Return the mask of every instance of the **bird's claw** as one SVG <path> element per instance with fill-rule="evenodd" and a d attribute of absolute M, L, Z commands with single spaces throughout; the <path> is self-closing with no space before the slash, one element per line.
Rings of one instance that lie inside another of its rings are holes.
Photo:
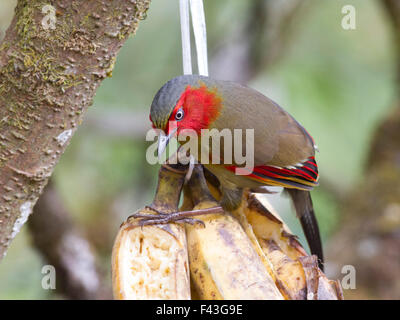
<path fill-rule="evenodd" d="M 168 214 L 159 211 L 153 208 L 146 206 L 145 209 L 151 210 L 157 212 L 157 214 L 150 214 L 142 213 L 138 212 L 131 215 L 127 219 L 128 222 L 132 219 L 139 219 L 138 222 L 139 226 L 144 227 L 142 226 L 148 225 L 165 224 L 177 222 L 175 223 L 187 223 L 193 225 L 198 224 L 205 227 L 204 222 L 198 219 L 193 218 L 189 217 L 181 216 L 180 212 L 176 212 Z"/>
<path fill-rule="evenodd" d="M 162 216 L 158 215 L 140 215 L 138 223 L 141 227 L 148 225 L 167 224 L 176 222 L 177 223 L 188 223 L 192 225 L 198 224 L 203 226 L 204 228 L 205 226 L 204 222 L 198 219 L 191 218 L 185 217 L 180 217 L 173 214 L 162 214 Z"/>
<path fill-rule="evenodd" d="M 160 214 L 147 214 L 139 213 L 135 213 L 131 215 L 127 218 L 127 220 L 134 219 L 142 218 L 147 219 L 156 219 L 160 218 Z"/>
<path fill-rule="evenodd" d="M 132 219 L 137 219 L 142 218 L 146 220 L 149 219 L 159 219 L 161 215 L 162 216 L 167 214 L 164 213 L 159 211 L 160 210 L 155 209 L 150 206 L 145 206 L 144 209 L 150 211 L 156 212 L 158 214 L 154 214 L 140 213 L 141 211 L 133 213 L 132 215 L 128 216 L 127 221 L 131 220 Z"/>
<path fill-rule="evenodd" d="M 166 224 L 173 223 L 187 223 L 193 225 L 197 224 L 205 227 L 205 223 L 201 220 L 192 218 L 192 216 L 208 214 L 219 213 L 224 213 L 223 209 L 219 206 L 210 208 L 190 211 L 181 211 L 169 213 L 164 213 L 158 210 L 148 206 L 144 208 L 150 211 L 158 213 L 156 214 L 149 214 L 137 212 L 129 216 L 127 220 L 128 222 L 132 219 L 140 219 L 136 222 L 142 227 L 148 225 Z"/>

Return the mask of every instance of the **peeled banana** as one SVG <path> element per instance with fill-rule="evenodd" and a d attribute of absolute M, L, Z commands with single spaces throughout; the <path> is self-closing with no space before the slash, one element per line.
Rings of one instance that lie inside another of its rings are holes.
<path fill-rule="evenodd" d="M 122 224 L 115 241 L 112 256 L 112 278 L 114 299 L 164 299 L 172 299 L 176 300 L 183 299 L 191 299 L 190 284 L 186 236 L 184 226 L 174 223 L 163 225 L 154 225 L 140 226 L 137 219 L 129 219 Z M 155 198 L 151 207 L 166 213 L 177 211 L 181 191 L 186 171 L 177 169 L 173 171 L 168 170 L 172 167 L 161 167 L 159 174 L 159 181 Z M 138 212 L 144 214 L 155 214 L 154 210 L 144 208 Z"/>
<path fill-rule="evenodd" d="M 127 223 L 120 230 L 118 234 L 114 245 L 112 258 L 113 264 L 113 289 L 115 299 L 132 300 L 164 299 L 165 300 L 172 299 L 177 300 L 184 299 L 190 299 L 190 284 L 185 231 L 183 226 L 176 225 L 172 224 L 164 226 L 146 226 L 142 227 Z"/>
<path fill-rule="evenodd" d="M 211 213 L 195 217 L 205 225 L 172 223 L 139 227 L 136 219 L 128 219 L 121 227 L 115 242 L 113 252 L 113 284 L 115 299 L 289 299 L 343 299 L 339 282 L 329 281 L 319 268 L 315 256 L 308 256 L 297 239 L 265 199 L 245 191 L 240 208 L 232 212 Z M 201 166 L 195 166 L 191 179 L 185 184 L 182 210 L 196 210 L 217 207 L 220 196 L 218 182 L 206 173 L 206 180 Z M 185 172 L 182 168 L 166 166 L 160 169 L 158 186 L 155 198 L 151 207 L 163 213 L 178 211 L 179 196 L 182 188 Z M 144 214 L 155 214 L 151 209 L 145 208 L 139 211 Z"/>
<path fill-rule="evenodd" d="M 265 267 L 240 224 L 228 212 L 218 214 L 212 214 L 199 217 L 206 227 L 186 225 L 191 278 L 200 299 L 268 299 L 273 300 L 284 299 Z M 196 166 L 187 188 L 193 202 L 195 210 L 214 207 L 218 204 L 208 191 L 201 168 Z"/>

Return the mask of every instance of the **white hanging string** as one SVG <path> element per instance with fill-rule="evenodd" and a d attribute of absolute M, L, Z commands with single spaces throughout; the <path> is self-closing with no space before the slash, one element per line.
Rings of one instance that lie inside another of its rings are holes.
<path fill-rule="evenodd" d="M 184 75 L 192 74 L 191 51 L 190 28 L 189 5 L 189 0 L 180 0 L 180 16 L 181 28 L 182 48 L 183 70 Z"/>
<path fill-rule="evenodd" d="M 208 69 L 207 48 L 207 44 L 206 27 L 204 9 L 203 4 L 203 0 L 190 0 L 191 14 L 196 47 L 198 66 L 198 70 L 200 75 L 208 76 Z"/>
<path fill-rule="evenodd" d="M 208 68 L 207 45 L 206 27 L 203 0 L 190 0 L 190 8 L 192 20 L 193 31 L 195 39 L 198 69 L 198 73 L 201 75 L 208 76 Z M 184 74 L 192 74 L 191 52 L 190 37 L 190 28 L 189 5 L 189 0 L 180 0 L 180 14 L 181 24 L 182 46 L 183 70 Z"/>
<path fill-rule="evenodd" d="M 195 39 L 197 59 L 198 63 L 198 71 L 200 75 L 208 76 L 208 67 L 207 44 L 206 27 L 203 0 L 190 0 L 190 8 L 193 26 L 193 31 Z M 180 10 L 181 29 L 182 47 L 183 72 L 185 75 L 192 74 L 191 49 L 190 29 L 189 0 L 180 0 L 179 4 Z M 189 169 L 184 180 L 188 181 L 190 178 L 196 161 L 192 155 L 190 155 Z"/>

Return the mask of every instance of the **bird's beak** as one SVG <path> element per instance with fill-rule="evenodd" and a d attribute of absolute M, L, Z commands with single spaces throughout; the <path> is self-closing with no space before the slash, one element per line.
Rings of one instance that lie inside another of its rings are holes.
<path fill-rule="evenodd" d="M 175 128 L 167 135 L 162 131 L 160 132 L 158 140 L 158 158 L 160 159 L 166 148 L 170 140 L 174 135 L 177 130 L 177 128 Z"/>

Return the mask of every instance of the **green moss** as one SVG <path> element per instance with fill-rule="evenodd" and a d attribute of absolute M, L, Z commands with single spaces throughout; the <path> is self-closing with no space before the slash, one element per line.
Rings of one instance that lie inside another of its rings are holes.
<path fill-rule="evenodd" d="M 64 96 L 61 100 L 58 93 L 63 92 L 69 88 L 83 84 L 84 74 L 77 74 L 75 70 L 86 69 L 87 65 L 81 65 L 78 58 L 76 64 L 67 59 L 69 52 L 73 58 L 78 54 L 83 55 L 94 55 L 102 44 L 92 39 L 98 39 L 96 34 L 102 21 L 99 16 L 92 13 L 79 17 L 79 1 L 73 1 L 71 7 L 58 14 L 55 29 L 45 30 L 41 24 L 43 6 L 53 2 L 46 0 L 38 0 L 34 2 L 30 0 L 19 0 L 15 10 L 17 21 L 13 31 L 15 36 L 1 44 L 0 50 L 7 50 L 6 63 L 0 70 L 0 104 L 6 106 L 7 111 L 3 114 L 13 114 L 13 120 L 6 116 L 0 122 L 0 127 L 7 126 L 11 129 L 20 130 L 28 130 L 32 121 L 39 119 L 37 107 L 44 103 L 57 109 L 71 106 Z M 112 30 L 116 38 L 123 39 L 136 28 L 138 21 L 142 16 L 136 13 L 137 17 L 130 17 L 124 10 L 125 6 L 115 8 L 107 24 L 108 31 Z M 112 57 L 101 62 L 107 77 L 111 77 L 116 58 Z M 20 98 L 24 96 L 24 104 L 19 104 Z M 130 19 L 134 19 L 133 23 L 129 23 Z M 73 11 L 74 5 L 77 11 Z M 93 12 L 97 12 L 94 7 Z"/>
<path fill-rule="evenodd" d="M 105 69 L 107 77 L 112 77 L 112 73 L 116 62 L 116 57 L 113 57 L 110 62 L 110 64 L 106 70 Z"/>
<path fill-rule="evenodd" d="M 36 23 L 34 23 L 34 8 L 28 5 L 27 5 L 26 1 L 21 1 L 18 5 L 16 11 L 19 12 L 19 17 L 16 26 L 17 32 L 21 39 L 21 45 L 29 45 L 32 37 L 37 32 Z"/>
<path fill-rule="evenodd" d="M 10 46 L 11 45 L 7 42 L 3 42 L 0 46 L 0 51 L 7 50 Z"/>
<path fill-rule="evenodd" d="M 17 21 L 15 29 L 17 35 L 16 42 L 12 45 L 13 51 L 8 53 L 8 59 L 7 63 L 0 71 L 0 99 L 7 103 L 18 98 L 10 94 L 17 90 L 28 94 L 33 103 L 37 103 L 44 100 L 51 102 L 49 97 L 52 90 L 60 90 L 63 92 L 67 89 L 82 83 L 82 76 L 67 72 L 65 62 L 65 57 L 61 57 L 62 50 L 70 46 L 78 45 L 85 49 L 86 43 L 81 39 L 77 39 L 75 43 L 69 43 L 70 39 L 75 40 L 71 35 L 76 31 L 71 13 L 66 13 L 61 19 L 57 19 L 57 26 L 55 30 L 44 30 L 40 25 L 41 9 L 47 3 L 39 1 L 33 4 L 27 1 L 19 1 L 16 9 Z M 0 49 L 2 50 L 11 48 L 10 43 L 4 42 Z M 95 49 L 89 43 L 86 50 L 89 52 L 95 52 Z"/>

